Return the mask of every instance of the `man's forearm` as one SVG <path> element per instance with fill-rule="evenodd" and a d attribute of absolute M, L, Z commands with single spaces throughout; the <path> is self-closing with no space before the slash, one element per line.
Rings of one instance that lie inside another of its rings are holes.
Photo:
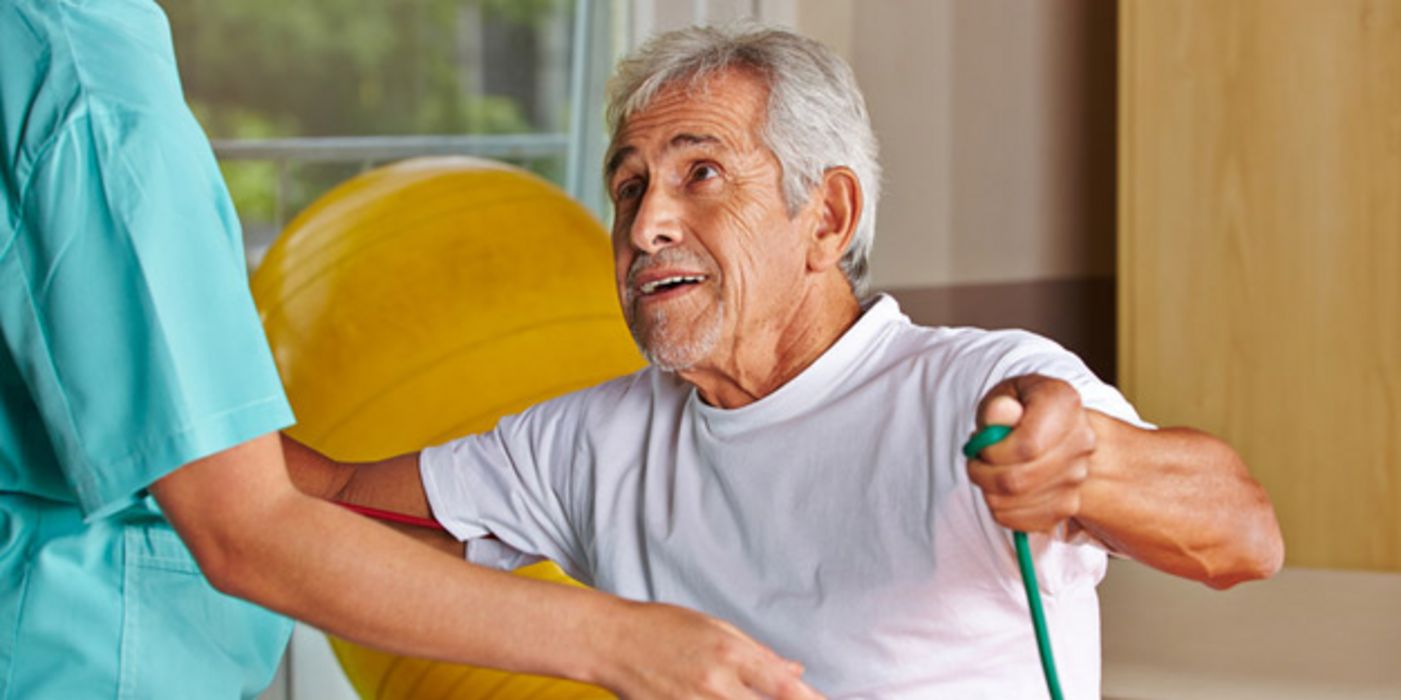
<path fill-rule="evenodd" d="M 1143 430 L 1091 410 L 1096 439 L 1089 477 L 1081 489 L 1081 506 L 1075 520 L 1119 552 L 1161 570 L 1222 588 L 1275 573 L 1283 562 L 1283 544 L 1269 496 L 1249 474 L 1236 452 L 1218 439 L 1191 429 Z"/>
<path fill-rule="evenodd" d="M 289 477 L 298 490 L 306 494 L 320 499 L 335 500 L 353 474 L 353 465 L 342 464 L 306 446 L 300 442 L 283 434 L 278 434 Z"/>

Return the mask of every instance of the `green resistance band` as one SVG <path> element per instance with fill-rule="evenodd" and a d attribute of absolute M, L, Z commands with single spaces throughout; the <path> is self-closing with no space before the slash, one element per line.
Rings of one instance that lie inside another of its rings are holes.
<path fill-rule="evenodd" d="M 1035 569 L 1026 534 L 1020 531 L 1014 531 L 1013 539 L 1034 628 L 1044 675 L 1050 696 L 1054 700 L 1063 700 L 1040 596 Z M 982 450 L 1001 441 L 1013 430 L 1010 426 L 991 425 L 978 430 L 963 447 L 963 453 L 969 459 L 976 459 Z"/>

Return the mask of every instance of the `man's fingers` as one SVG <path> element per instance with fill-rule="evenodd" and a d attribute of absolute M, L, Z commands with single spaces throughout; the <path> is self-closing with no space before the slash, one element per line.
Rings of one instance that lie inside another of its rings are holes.
<path fill-rule="evenodd" d="M 980 460 L 971 460 L 968 464 L 969 479 L 989 496 L 1020 496 L 1068 486 L 1078 486 L 1089 477 L 1089 463 L 1082 455 L 1066 448 L 1063 455 L 1060 450 L 1037 460 L 1027 463 L 1007 465 L 994 464 Z"/>
<path fill-rule="evenodd" d="M 1022 404 L 1023 412 L 1013 431 L 1003 440 L 984 449 L 981 454 L 982 460 L 992 464 L 1012 464 L 1031 463 L 1053 454 L 1064 455 L 1091 451 L 1094 446 L 1094 435 L 1081 407 L 1078 393 L 1068 385 L 1056 382 L 1065 388 L 1065 392 L 1047 392 L 1041 396 L 1054 395 L 1054 399 Z"/>
<path fill-rule="evenodd" d="M 995 520 L 1004 526 L 1027 531 L 1043 531 L 1079 513 L 1079 487 L 1089 478 L 1089 460 L 1058 450 L 1043 458 L 1027 464 L 997 465 L 975 460 L 969 462 L 968 471 L 970 480 L 982 490 L 985 501 Z"/>
<path fill-rule="evenodd" d="M 992 395 L 985 403 L 978 422 L 980 426 L 994 425 L 1011 426 L 1016 426 L 1022 418 L 1024 411 L 1022 404 L 1010 395 Z"/>
<path fill-rule="evenodd" d="M 1067 488 L 1044 493 L 1033 499 L 1023 499 L 1000 506 L 993 505 L 993 499 L 989 497 L 989 506 L 996 521 L 1001 525 L 1010 529 L 1028 532 L 1040 532 L 1049 530 L 1077 514 L 1079 510 L 1080 499 L 1078 490 Z"/>
<path fill-rule="evenodd" d="M 1019 398 L 1025 410 L 1018 428 L 1017 443 L 1008 446 L 1021 458 L 1017 461 L 1027 461 L 1043 454 L 1062 441 L 1081 419 L 1082 412 L 1080 394 L 1069 384 L 1064 381 L 1037 376 L 1018 378 Z"/>
<path fill-rule="evenodd" d="M 1095 433 L 1075 388 L 1064 381 L 1037 375 L 1026 375 L 1004 381 L 989 391 L 978 407 L 979 425 L 1013 425 L 1013 430 L 1003 440 L 982 449 L 978 458 L 968 461 L 968 474 L 971 481 L 982 490 L 985 501 L 994 519 L 1003 526 L 1022 531 L 1045 531 L 1079 514 L 1080 488 L 1090 476 L 1090 457 L 1096 445 Z"/>
<path fill-rule="evenodd" d="M 979 428 L 989 425 L 1014 425 L 1020 418 L 1021 403 L 1017 400 L 1017 390 L 1013 380 L 1009 379 L 1001 382 L 992 388 L 980 401 L 976 411 L 976 421 Z M 1008 400 L 1018 404 L 1016 408 L 1017 414 L 1009 421 L 1005 412 L 1012 410 L 1003 400 Z M 994 404 L 999 404 L 998 415 L 989 415 L 989 411 L 993 409 Z"/>

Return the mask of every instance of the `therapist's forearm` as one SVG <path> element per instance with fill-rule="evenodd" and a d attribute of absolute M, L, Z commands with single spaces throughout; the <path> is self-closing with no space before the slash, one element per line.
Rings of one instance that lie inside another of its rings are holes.
<path fill-rule="evenodd" d="M 167 515 L 194 552 L 203 571 L 217 588 L 311 623 L 343 637 L 397 653 L 580 678 L 588 677 L 600 660 L 590 657 L 598 621 L 610 619 L 620 601 L 598 593 L 531 581 L 466 564 L 336 506 L 298 492 L 286 477 L 276 436 L 266 436 L 222 454 L 185 467 L 151 487 Z"/>
<path fill-rule="evenodd" d="M 329 504 L 293 494 L 269 510 L 268 518 L 280 523 L 276 533 L 256 539 L 255 549 L 239 557 L 242 566 L 255 568 L 221 576 L 229 593 L 254 600 L 349 639 L 401 654 L 473 663 L 506 669 L 587 678 L 594 664 L 579 652 L 594 644 L 586 621 L 607 619 L 612 601 L 598 594 L 532 581 L 473 566 Z M 295 535 L 339 530 L 337 537 Z"/>
<path fill-rule="evenodd" d="M 733 697 L 741 686 L 775 699 L 805 700 L 817 696 L 799 680 L 801 669 L 726 624 L 701 614 L 671 605 L 629 602 L 603 593 L 530 580 L 476 567 L 297 490 L 287 474 L 278 437 L 272 433 L 182 467 L 150 487 L 152 492 L 212 583 L 221 590 L 302 619 L 341 636 L 393 652 L 593 682 L 632 698 Z M 406 459 L 395 463 L 418 483 Z"/>

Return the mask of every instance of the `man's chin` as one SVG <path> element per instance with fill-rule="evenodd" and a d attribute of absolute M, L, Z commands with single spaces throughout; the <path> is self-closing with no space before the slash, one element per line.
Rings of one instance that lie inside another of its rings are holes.
<path fill-rule="evenodd" d="M 678 321 L 677 317 L 662 313 L 649 314 L 641 320 L 634 316 L 628 320 L 629 329 L 637 346 L 649 363 L 661 370 L 672 372 L 685 371 L 701 363 L 713 350 L 718 340 L 722 323 L 722 313 L 703 314 L 692 320 Z"/>
<path fill-rule="evenodd" d="M 704 323 L 700 327 L 690 327 L 685 337 L 674 337 L 670 334 L 652 328 L 653 332 L 642 334 L 634 332 L 634 340 L 646 360 L 656 368 L 669 372 L 685 371 L 703 363 L 715 347 L 719 329 Z"/>
<path fill-rule="evenodd" d="M 649 363 L 658 369 L 668 372 L 678 372 L 687 370 L 698 364 L 703 357 L 703 353 L 697 348 L 685 343 L 663 342 L 644 342 L 639 341 L 638 346 L 644 357 Z"/>

